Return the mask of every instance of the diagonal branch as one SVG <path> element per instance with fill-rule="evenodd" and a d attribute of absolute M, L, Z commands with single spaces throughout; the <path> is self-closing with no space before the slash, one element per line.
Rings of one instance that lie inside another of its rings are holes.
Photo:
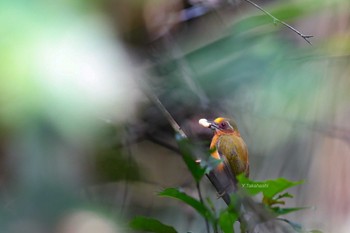
<path fill-rule="evenodd" d="M 140 87 L 142 87 L 143 92 L 150 101 L 154 104 L 167 120 L 174 131 L 184 138 L 187 138 L 187 136 L 180 126 L 176 121 L 157 96 L 157 95 L 153 93 L 153 91 L 145 81 L 141 79 L 139 79 Z"/>
<path fill-rule="evenodd" d="M 311 41 L 308 39 L 314 37 L 311 35 L 306 35 L 302 33 L 290 25 L 281 20 L 277 18 L 267 11 L 257 4 L 253 2 L 250 0 L 243 0 L 245 1 L 257 8 L 273 19 L 274 23 L 278 22 L 279 23 L 285 26 L 296 33 L 305 40 L 305 41 L 311 45 Z"/>
<path fill-rule="evenodd" d="M 150 92 L 147 92 L 145 93 L 148 97 L 157 107 L 162 113 L 169 123 L 173 129 L 176 133 L 180 134 L 181 137 L 186 138 L 187 138 L 187 136 L 176 121 L 169 112 L 164 106 L 161 102 L 157 96 Z"/>

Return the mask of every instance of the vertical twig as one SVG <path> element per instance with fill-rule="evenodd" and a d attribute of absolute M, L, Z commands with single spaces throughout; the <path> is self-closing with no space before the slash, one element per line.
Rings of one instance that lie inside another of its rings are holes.
<path fill-rule="evenodd" d="M 196 182 L 196 186 L 198 193 L 199 199 L 202 205 L 204 205 L 204 203 L 201 191 L 199 182 Z M 205 217 L 205 221 L 207 232 L 208 233 L 210 233 L 209 224 L 207 217 Z"/>
<path fill-rule="evenodd" d="M 121 214 L 123 217 L 126 204 L 126 199 L 128 194 L 129 188 L 128 180 L 129 176 L 129 170 L 127 167 L 125 175 L 125 185 L 123 193 L 121 210 Z M 126 126 L 125 131 L 126 135 L 125 140 L 123 143 L 125 144 L 127 157 L 127 166 L 130 166 L 131 160 L 131 154 L 129 138 L 128 129 Z"/>

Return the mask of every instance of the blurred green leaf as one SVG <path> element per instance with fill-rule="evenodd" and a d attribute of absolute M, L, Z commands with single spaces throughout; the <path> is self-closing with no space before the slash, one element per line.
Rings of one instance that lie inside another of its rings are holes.
<path fill-rule="evenodd" d="M 261 194 L 262 192 L 264 197 L 271 199 L 277 194 L 291 187 L 295 186 L 304 182 L 305 181 L 295 181 L 297 182 L 290 181 L 284 178 L 278 178 L 274 180 L 258 181 L 254 181 L 247 178 L 243 175 L 238 175 L 237 178 L 243 189 L 244 189 L 251 195 L 255 195 L 261 192 Z"/>
<path fill-rule="evenodd" d="M 185 162 L 192 175 L 196 182 L 199 182 L 202 178 L 206 172 L 206 168 L 204 168 L 198 163 L 197 163 L 192 155 L 191 149 L 191 145 L 188 140 L 183 138 L 179 136 L 176 136 L 176 137 L 183 159 Z"/>
<path fill-rule="evenodd" d="M 230 211 L 227 209 L 221 213 L 219 217 L 219 225 L 223 232 L 226 233 L 234 233 L 234 229 L 233 226 L 235 222 L 238 218 L 238 214 L 234 212 Z"/>
<path fill-rule="evenodd" d="M 217 159 L 211 156 L 208 156 L 207 160 L 201 160 L 200 163 L 201 167 L 205 169 L 205 173 L 207 174 L 214 169 L 221 163 L 224 161 L 221 159 Z"/>
<path fill-rule="evenodd" d="M 177 233 L 177 231 L 171 226 L 166 225 L 155 219 L 151 218 L 144 217 L 138 216 L 140 217 L 136 217 L 130 221 L 129 225 L 132 229 L 137 230 L 145 231 L 149 232 L 160 233 Z"/>
<path fill-rule="evenodd" d="M 293 198 L 293 195 L 292 195 L 287 192 L 279 195 L 275 198 L 264 197 L 263 199 L 263 203 L 271 207 L 272 205 L 279 204 L 283 204 L 284 206 L 285 202 L 279 199 L 286 198 Z"/>
<path fill-rule="evenodd" d="M 296 232 L 306 232 L 304 231 L 303 231 L 302 226 L 299 224 L 283 218 L 279 218 L 277 219 L 285 222 L 289 224 Z"/>
<path fill-rule="evenodd" d="M 158 195 L 160 196 L 167 197 L 171 197 L 182 201 L 192 207 L 201 215 L 212 222 L 214 222 L 214 217 L 212 213 L 206 206 L 196 199 L 190 196 L 183 192 L 182 192 L 175 188 L 167 188 L 159 193 Z"/>
<path fill-rule="evenodd" d="M 289 198 L 293 198 L 294 196 L 287 192 L 285 193 L 284 193 L 280 195 L 279 195 L 275 198 L 277 199 L 286 198 L 284 197 Z"/>
<path fill-rule="evenodd" d="M 113 149 L 109 150 L 103 150 L 97 153 L 95 160 L 96 172 L 97 181 L 101 182 L 106 182 L 123 180 L 127 180 L 131 181 L 140 180 L 139 170 L 136 163 L 133 158 L 129 155 L 130 156 L 125 156 L 121 151 Z"/>
<path fill-rule="evenodd" d="M 292 208 L 288 208 L 272 207 L 274 208 L 270 208 L 277 216 L 282 215 L 289 214 L 289 213 L 301 210 L 307 209 L 310 207 L 300 207 Z"/>

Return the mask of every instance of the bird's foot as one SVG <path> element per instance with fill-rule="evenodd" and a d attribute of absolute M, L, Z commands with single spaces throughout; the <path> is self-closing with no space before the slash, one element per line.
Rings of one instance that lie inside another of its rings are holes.
<path fill-rule="evenodd" d="M 217 195 L 217 199 L 221 198 L 226 194 L 228 193 L 225 191 L 221 191 L 223 192 L 218 192 Z"/>

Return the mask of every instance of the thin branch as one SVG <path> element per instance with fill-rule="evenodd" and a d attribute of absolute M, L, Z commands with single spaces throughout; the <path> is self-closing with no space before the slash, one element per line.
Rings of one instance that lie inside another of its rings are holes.
<path fill-rule="evenodd" d="M 204 203 L 201 191 L 199 182 L 196 182 L 196 186 L 198 193 L 199 199 L 201 204 L 204 205 Z M 205 218 L 205 221 L 207 233 L 210 233 L 209 224 L 208 220 L 205 216 L 204 220 Z"/>
<path fill-rule="evenodd" d="M 152 101 L 159 109 L 167 119 L 170 125 L 171 125 L 175 132 L 179 133 L 183 138 L 187 138 L 187 136 L 172 116 L 163 105 L 157 96 L 156 96 L 152 93 L 147 93 L 148 96 Z M 201 203 L 204 205 L 203 197 L 202 196 L 199 182 L 196 182 L 196 186 L 198 193 L 199 198 Z M 205 217 L 204 219 L 205 221 L 207 232 L 208 233 L 210 233 L 209 224 L 208 219 Z"/>
<path fill-rule="evenodd" d="M 311 35 L 306 35 L 302 33 L 290 25 L 281 20 L 277 18 L 267 11 L 257 4 L 253 2 L 250 0 L 243 0 L 245 1 L 257 8 L 273 19 L 274 23 L 278 22 L 279 23 L 285 26 L 296 33 L 301 37 L 308 43 L 311 45 L 311 41 L 308 39 L 314 37 Z"/>
<path fill-rule="evenodd" d="M 169 138 L 161 138 L 162 135 L 157 137 L 152 134 L 148 133 L 147 133 L 145 138 L 150 141 L 163 147 L 176 153 L 177 154 L 181 155 L 181 153 L 177 145 L 172 145 L 172 144 L 167 142 L 168 139 L 169 141 Z"/>
<path fill-rule="evenodd" d="M 159 99 L 159 98 L 152 93 L 148 92 L 147 95 L 163 114 L 164 115 L 175 132 L 181 135 L 181 137 L 186 138 L 187 138 L 187 136 L 169 112 L 164 106 Z"/>
<path fill-rule="evenodd" d="M 162 113 L 169 123 L 170 125 L 176 133 L 178 133 L 181 137 L 186 138 L 187 138 L 187 136 L 169 112 L 164 106 L 159 99 L 152 91 L 151 89 L 144 81 L 140 80 L 140 83 L 143 88 L 143 93 L 149 98 L 152 103 L 156 105 L 156 106 Z"/>

